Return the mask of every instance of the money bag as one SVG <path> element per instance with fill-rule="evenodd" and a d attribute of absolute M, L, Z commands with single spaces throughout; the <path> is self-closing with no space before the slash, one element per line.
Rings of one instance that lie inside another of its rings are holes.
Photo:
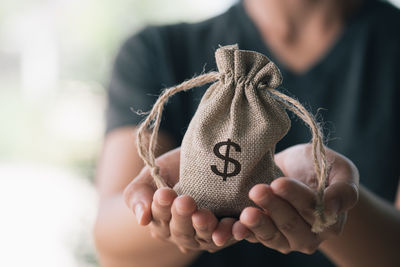
<path fill-rule="evenodd" d="M 178 92 L 209 83 L 214 82 L 204 94 L 183 138 L 181 145 L 179 181 L 173 188 L 179 195 L 189 195 L 194 199 L 198 207 L 209 209 L 218 217 L 238 217 L 243 209 L 248 206 L 256 206 L 248 197 L 249 190 L 256 184 L 269 184 L 276 178 L 284 175 L 275 163 L 274 158 L 275 146 L 286 134 L 290 127 L 290 120 L 285 109 L 290 109 L 308 124 L 313 131 L 313 141 L 314 151 L 320 151 L 319 155 L 314 155 L 316 163 L 315 169 L 320 182 L 319 207 L 316 207 L 320 225 L 324 224 L 322 197 L 326 176 L 326 171 L 319 162 L 325 160 L 321 132 L 313 118 L 298 101 L 283 94 L 276 90 L 283 80 L 278 67 L 265 56 L 253 51 L 239 50 L 237 45 L 219 47 L 215 54 L 218 71 L 200 75 L 175 87 L 167 89 L 161 94 L 148 116 L 139 128 L 137 135 L 138 152 L 150 170 L 158 187 L 167 186 L 159 173 L 159 167 L 155 164 L 154 153 L 163 107 L 169 97 Z M 153 129 L 149 140 L 145 140 L 147 128 L 151 125 Z M 314 231 L 321 231 L 321 227 L 316 227 Z"/>
<path fill-rule="evenodd" d="M 199 207 L 208 209 L 219 217 L 230 216 L 237 217 L 245 207 L 254 205 L 248 196 L 248 192 L 254 185 L 262 183 L 269 184 L 274 179 L 283 175 L 274 162 L 274 153 L 276 145 L 288 131 L 290 127 L 290 120 L 282 105 L 263 89 L 258 88 L 262 85 L 269 88 L 276 88 L 282 81 L 281 75 L 276 65 L 261 54 L 249 51 L 241 51 L 234 46 L 217 49 L 215 56 L 218 70 L 221 75 L 219 82 L 212 84 L 204 94 L 184 136 L 181 146 L 180 171 L 180 179 L 173 189 L 180 195 L 188 195 L 193 197 Z"/>

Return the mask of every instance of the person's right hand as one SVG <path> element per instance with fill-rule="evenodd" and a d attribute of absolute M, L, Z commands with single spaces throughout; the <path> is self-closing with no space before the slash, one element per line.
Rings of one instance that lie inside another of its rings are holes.
<path fill-rule="evenodd" d="M 231 218 L 223 218 L 219 222 L 211 211 L 204 209 L 198 209 L 195 202 L 192 197 L 184 195 L 178 197 L 175 191 L 171 189 L 179 180 L 180 147 L 157 158 L 156 162 L 160 169 L 160 174 L 171 188 L 167 187 L 157 189 L 150 174 L 149 168 L 145 167 L 139 174 L 126 188 L 124 192 L 124 198 L 126 203 L 136 216 L 138 224 L 145 226 L 149 225 L 152 237 L 171 242 L 177 245 L 183 253 L 193 250 L 205 250 L 213 252 L 237 242 L 232 238 L 232 226 L 238 220 Z M 243 235 L 249 234 L 245 228 L 243 228 Z"/>

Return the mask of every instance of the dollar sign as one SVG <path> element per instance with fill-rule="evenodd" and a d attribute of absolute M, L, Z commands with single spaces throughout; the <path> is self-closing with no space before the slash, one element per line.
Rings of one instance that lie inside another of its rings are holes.
<path fill-rule="evenodd" d="M 241 170 L 241 165 L 238 161 L 234 159 L 229 157 L 230 149 L 232 145 L 237 152 L 241 152 L 241 148 L 238 144 L 233 142 L 228 138 L 229 139 L 225 142 L 220 142 L 215 145 L 213 151 L 216 156 L 221 159 L 224 160 L 224 170 L 225 171 L 221 172 L 218 170 L 216 165 L 211 165 L 211 169 L 216 175 L 221 176 L 222 176 L 224 182 L 228 178 L 226 177 L 230 177 L 235 176 L 239 174 Z M 233 165 L 234 163 L 234 168 L 233 172 L 228 173 L 228 165 L 230 161 Z M 226 148 L 225 155 L 222 155 L 219 150 L 222 146 L 226 146 L 224 145 L 228 146 Z"/>

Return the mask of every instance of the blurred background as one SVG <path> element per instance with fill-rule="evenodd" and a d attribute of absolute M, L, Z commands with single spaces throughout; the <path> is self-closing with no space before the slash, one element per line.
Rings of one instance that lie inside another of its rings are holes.
<path fill-rule="evenodd" d="M 119 0 L 115 1 L 91 0 L 0 0 L 0 267 L 31 266 L 50 267 L 97 266 L 91 231 L 96 212 L 97 199 L 93 183 L 96 161 L 101 148 L 104 124 L 105 94 L 114 58 L 123 40 L 148 23 L 158 24 L 201 20 L 222 12 L 232 4 L 234 0 L 169 0 Z"/>
<path fill-rule="evenodd" d="M 157 24 L 198 21 L 225 11 L 236 0 L 118 0 L 114 1 L 94 0 L 1 0 L 0 5 L 0 266 L 36 266 L 47 267 L 98 266 L 91 234 L 91 229 L 96 213 L 97 198 L 93 183 L 96 162 L 101 148 L 104 126 L 105 94 L 114 57 L 124 39 L 148 23 Z M 400 0 L 391 0 L 395 5 L 400 6 Z"/>

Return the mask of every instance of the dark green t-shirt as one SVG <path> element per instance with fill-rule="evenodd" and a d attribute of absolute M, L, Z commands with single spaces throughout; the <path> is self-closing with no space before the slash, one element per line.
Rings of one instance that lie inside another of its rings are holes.
<path fill-rule="evenodd" d="M 255 26 L 246 13 L 240 2 L 221 15 L 196 24 L 182 24 L 148 27 L 127 40 L 122 47 L 117 57 L 108 93 L 107 131 L 126 125 L 136 125 L 144 119 L 130 110 L 149 111 L 163 88 L 175 85 L 198 74 L 216 69 L 214 53 L 219 45 L 238 44 L 240 49 L 257 51 L 266 55 L 277 64 L 283 74 L 283 83 L 280 89 L 286 93 L 297 98 L 314 114 L 321 108 L 318 114 L 322 117 L 328 146 L 351 159 L 359 169 L 361 183 L 378 195 L 389 201 L 394 201 L 400 174 L 399 107 L 400 85 L 400 12 L 388 3 L 372 2 L 365 5 L 348 21 L 344 30 L 327 54 L 308 70 L 301 74 L 294 74 L 283 65 L 269 51 Z M 214 254 L 204 253 L 193 266 L 320 266 L 331 266 L 329 262 L 320 252 L 310 256 L 299 253 L 284 255 L 257 244 L 242 242 Z M 175 96 L 169 101 L 163 114 L 162 130 L 173 136 L 178 146 L 206 88 L 202 87 Z M 293 117 L 291 130 L 285 138 L 277 145 L 277 151 L 299 143 L 308 142 L 311 137 L 309 131 L 305 125 Z"/>

